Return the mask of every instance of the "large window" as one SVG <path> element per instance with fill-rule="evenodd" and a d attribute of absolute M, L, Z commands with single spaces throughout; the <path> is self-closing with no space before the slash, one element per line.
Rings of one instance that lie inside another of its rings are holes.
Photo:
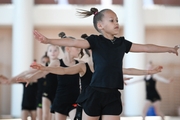
<path fill-rule="evenodd" d="M 174 6 L 180 6 L 180 0 L 153 0 L 155 5 L 159 5 Z M 85 5 L 90 4 L 100 4 L 101 2 L 101 0 L 68 0 L 69 4 L 81 4 Z M 58 0 L 34 0 L 35 4 L 57 4 L 58 2 Z M 12 3 L 11 1 L 13 0 L 0 0 L 0 4 L 10 4 Z M 112 0 L 112 4 L 121 4 L 121 5 L 123 4 L 123 0 Z"/>

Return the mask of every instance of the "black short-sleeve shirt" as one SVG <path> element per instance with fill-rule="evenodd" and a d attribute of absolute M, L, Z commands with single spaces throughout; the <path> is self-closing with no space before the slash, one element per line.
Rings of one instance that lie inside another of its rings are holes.
<path fill-rule="evenodd" d="M 124 37 L 114 38 L 116 40 L 113 42 L 110 40 L 101 35 L 92 35 L 87 38 L 87 40 L 90 45 L 90 49 L 92 50 L 92 54 L 94 65 L 95 73 L 94 71 L 90 85 L 90 86 L 97 87 L 112 88 L 119 89 L 123 89 L 124 84 L 123 79 L 122 66 L 122 62 L 124 55 L 124 53 L 128 53 L 131 47 L 132 43 L 132 42 L 125 40 L 125 38 Z"/>

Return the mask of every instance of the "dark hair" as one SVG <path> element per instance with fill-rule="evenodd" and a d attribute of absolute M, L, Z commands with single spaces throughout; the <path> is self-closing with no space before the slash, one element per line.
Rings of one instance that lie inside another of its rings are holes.
<path fill-rule="evenodd" d="M 93 24 L 96 30 L 101 33 L 102 32 L 98 29 L 97 25 L 98 21 L 101 21 L 104 15 L 104 12 L 108 10 L 111 10 L 109 9 L 104 9 L 99 12 L 98 13 L 98 9 L 96 8 L 91 8 L 90 11 L 79 9 L 77 10 L 80 10 L 76 12 L 80 15 L 78 16 L 80 16 L 84 18 L 88 17 L 92 15 L 94 15 L 93 20 Z"/>
<path fill-rule="evenodd" d="M 62 38 L 66 38 L 66 36 L 64 32 L 61 32 L 57 35 Z"/>
<path fill-rule="evenodd" d="M 49 58 L 48 54 L 47 56 L 47 50 L 44 55 L 43 54 L 42 58 Z"/>
<path fill-rule="evenodd" d="M 49 56 L 47 54 L 47 50 L 44 55 L 43 55 L 41 59 L 46 58 L 49 60 Z M 48 66 L 48 65 L 50 61 L 49 61 L 44 65 Z"/>
<path fill-rule="evenodd" d="M 82 33 L 81 38 L 85 39 L 89 36 L 87 34 L 83 34 Z"/>
<path fill-rule="evenodd" d="M 61 32 L 57 35 L 61 38 L 66 38 L 66 34 L 63 32 Z M 64 52 L 65 51 L 65 47 L 63 46 L 61 46 L 62 51 Z"/>
<path fill-rule="evenodd" d="M 82 33 L 81 38 L 86 39 L 87 39 L 88 35 L 87 34 L 83 34 Z M 88 49 L 84 49 L 86 54 L 90 57 L 90 53 Z"/>
<path fill-rule="evenodd" d="M 65 33 L 63 32 L 61 32 L 57 35 L 61 38 L 70 38 L 75 39 L 74 37 L 69 36 L 67 37 Z M 84 56 L 83 49 L 81 49 L 80 54 L 80 58 L 82 58 Z M 64 52 L 65 50 L 65 46 L 61 46 L 62 51 Z"/>

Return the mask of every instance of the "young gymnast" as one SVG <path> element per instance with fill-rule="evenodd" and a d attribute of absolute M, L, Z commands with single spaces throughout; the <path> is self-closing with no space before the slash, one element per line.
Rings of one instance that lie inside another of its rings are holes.
<path fill-rule="evenodd" d="M 173 78 L 167 79 L 160 76 L 156 74 L 152 75 L 146 75 L 144 79 L 144 80 L 133 81 L 127 84 L 128 85 L 134 84 L 135 83 L 144 81 L 145 82 L 146 92 L 146 100 L 143 110 L 142 114 L 143 120 L 145 120 L 146 115 L 149 108 L 149 107 L 153 106 L 155 110 L 156 115 L 161 116 L 162 120 L 164 120 L 164 116 L 161 110 L 160 109 L 160 104 L 161 98 L 156 88 L 156 81 L 158 81 L 166 83 L 171 83 L 173 80 Z M 147 70 L 151 70 L 155 67 L 151 61 L 150 61 L 147 66 Z"/>
<path fill-rule="evenodd" d="M 30 77 L 39 77 L 37 78 L 44 76 L 45 76 L 45 80 L 43 84 L 44 84 L 44 89 L 42 93 L 42 119 L 45 120 L 54 120 L 54 115 L 49 111 L 51 111 L 51 107 L 53 103 L 56 92 L 57 84 L 57 76 L 56 74 L 52 74 L 47 72 L 38 71 L 37 73 Z M 59 47 L 57 46 L 49 45 L 47 49 L 47 55 L 49 56 L 50 60 L 50 62 L 48 66 L 55 67 L 59 65 L 59 58 L 58 58 L 60 51 L 59 52 Z"/>
<path fill-rule="evenodd" d="M 42 119 L 45 120 L 52 120 L 54 119 L 54 115 L 51 112 L 51 107 L 53 103 L 56 92 L 57 84 L 57 75 L 55 74 L 53 74 L 46 72 L 39 71 L 37 72 L 28 78 L 28 79 L 32 80 L 31 79 L 37 78 L 35 79 L 40 78 L 46 76 L 44 85 L 44 89 L 42 95 Z M 50 58 L 50 62 L 48 66 L 55 67 L 55 66 L 59 66 L 59 59 L 58 57 L 60 52 L 59 50 L 59 46 L 51 45 L 49 45 L 47 49 L 47 54 L 49 57 Z"/>
<path fill-rule="evenodd" d="M 43 72 L 38 70 L 35 71 L 37 72 L 30 73 L 25 76 L 21 77 L 18 77 L 17 80 L 19 82 L 26 81 L 28 86 L 28 83 L 35 79 L 37 79 L 36 80 L 40 78 L 45 77 L 44 90 L 43 89 L 42 100 L 42 119 L 45 120 L 49 120 L 54 119 L 53 114 L 51 114 L 51 107 L 53 103 L 56 92 L 57 84 L 57 76 L 56 74 L 52 74 L 47 72 Z M 53 45 L 49 45 L 47 48 L 47 54 L 50 60 L 50 62 L 48 66 L 55 67 L 55 66 L 59 66 L 59 59 L 58 57 L 60 52 L 59 50 L 59 46 Z"/>
<path fill-rule="evenodd" d="M 148 110 L 148 109 L 150 106 L 154 106 L 155 111 L 156 115 L 161 116 L 162 120 L 164 120 L 164 115 L 160 108 L 161 97 L 160 96 L 156 88 L 156 81 L 158 81 L 166 83 L 171 83 L 173 80 L 173 78 L 167 79 L 162 77 L 158 75 L 146 75 L 144 79 L 144 80 L 146 84 L 146 102 L 144 106 L 143 112 L 142 114 L 143 120 L 145 120 L 146 114 Z M 150 61 L 147 67 L 148 70 L 150 70 L 154 68 L 154 66 L 152 62 Z"/>
<path fill-rule="evenodd" d="M 44 77 L 40 78 L 37 80 L 38 87 L 37 96 L 37 111 L 36 109 L 37 113 L 37 120 L 42 120 L 42 114 L 43 116 L 42 109 L 42 97 L 44 90 L 45 84 L 46 86 L 46 78 Z M 43 55 L 41 59 L 41 63 L 45 66 L 49 66 L 48 65 L 50 61 L 46 51 L 45 54 L 46 55 Z"/>
<path fill-rule="evenodd" d="M 98 120 L 101 115 L 103 120 L 120 120 L 120 115 L 122 111 L 121 95 L 118 89 L 123 89 L 124 87 L 123 81 L 122 64 L 123 57 L 125 53 L 132 52 L 162 53 L 165 52 L 173 53 L 178 55 L 177 49 L 179 49 L 177 46 L 173 47 L 159 46 L 151 44 L 136 44 L 131 42 L 127 40 L 123 37 L 115 37 L 119 32 L 119 27 L 117 15 L 113 11 L 109 9 L 104 9 L 100 11 L 92 7 L 90 11 L 82 10 L 78 12 L 85 17 L 92 15 L 94 15 L 93 19 L 94 27 L 102 35 L 92 35 L 87 38 L 87 40 L 76 39 L 76 40 L 69 38 L 63 38 L 59 40 L 57 39 L 50 39 L 44 36 L 36 31 L 34 31 L 34 35 L 36 39 L 45 44 L 53 44 L 61 46 L 66 46 L 82 48 L 89 48 L 92 50 L 92 54 L 94 66 L 94 71 L 90 85 L 86 89 L 83 94 L 84 101 L 81 104 L 85 113 L 83 116 L 83 120 Z"/>
<path fill-rule="evenodd" d="M 27 120 L 29 115 L 30 115 L 31 119 L 32 120 L 36 120 L 36 111 L 37 95 L 37 88 L 38 90 L 37 85 L 37 83 L 33 82 L 31 82 L 26 88 L 26 83 L 22 83 L 23 85 L 23 92 L 22 107 L 22 115 L 21 113 L 22 117 L 22 120 Z"/>
<path fill-rule="evenodd" d="M 161 98 L 156 88 L 156 81 L 158 81 L 166 83 L 171 83 L 173 80 L 173 78 L 167 79 L 160 76 L 156 74 L 154 75 L 146 75 L 144 79 L 146 87 L 146 101 L 144 106 L 142 115 L 143 119 L 144 120 L 145 120 L 146 115 L 148 110 L 150 106 L 153 106 L 155 111 L 156 115 L 161 116 L 162 120 L 164 120 L 164 115 L 160 109 L 160 104 Z M 147 67 L 148 70 L 155 68 L 154 67 L 153 63 L 151 62 L 150 61 Z"/>
<path fill-rule="evenodd" d="M 73 119 L 74 117 L 76 112 L 76 108 L 75 103 L 76 100 L 79 95 L 80 91 L 79 84 L 79 74 L 74 74 L 70 75 L 58 75 L 58 86 L 56 91 L 56 95 L 52 106 L 52 109 L 55 113 L 55 119 L 60 120 L 66 120 L 66 119 L 69 115 L 70 119 Z M 70 47 L 62 47 L 62 49 L 64 52 L 64 56 L 63 58 L 59 60 L 60 64 L 59 66 L 66 67 L 72 66 L 78 63 L 80 63 L 74 58 L 78 58 L 81 52 L 81 50 L 80 48 Z M 65 34 L 66 33 L 63 33 L 59 34 L 61 38 L 67 37 L 65 35 Z"/>
<path fill-rule="evenodd" d="M 37 95 L 37 83 L 33 82 L 36 80 L 31 80 L 34 81 L 29 83 L 29 86 L 26 87 L 26 83 L 25 82 L 21 82 L 21 83 L 23 86 L 22 104 L 21 105 L 22 110 L 21 111 L 21 119 L 24 120 L 28 120 L 28 116 L 32 117 L 31 118 L 31 120 L 36 120 L 36 111 Z M 25 75 L 25 73 L 29 72 L 30 71 L 32 70 L 30 69 L 28 70 L 26 70 L 26 71 L 19 74 L 14 77 L 10 78 L 8 82 L 8 84 L 12 84 L 17 83 L 16 78 L 17 80 L 17 77 Z"/>

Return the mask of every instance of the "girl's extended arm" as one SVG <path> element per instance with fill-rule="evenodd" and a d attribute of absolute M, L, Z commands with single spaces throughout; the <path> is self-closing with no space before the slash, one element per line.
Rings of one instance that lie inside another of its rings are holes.
<path fill-rule="evenodd" d="M 9 83 L 8 81 L 9 84 L 16 83 L 18 78 L 23 77 L 25 77 L 27 75 L 28 71 L 27 69 L 26 71 L 22 72 L 19 74 L 9 79 Z"/>
<path fill-rule="evenodd" d="M 131 48 L 130 51 L 131 52 L 140 52 L 155 53 L 161 53 L 166 52 L 173 53 L 177 55 L 178 55 L 178 51 L 179 47 L 178 45 L 174 47 L 159 46 L 158 45 L 150 44 L 135 44 L 133 43 Z"/>
<path fill-rule="evenodd" d="M 3 75 L 0 75 L 0 84 L 3 83 L 4 84 L 8 82 L 8 78 Z"/>
<path fill-rule="evenodd" d="M 123 68 L 123 74 L 128 75 L 142 75 L 155 74 L 161 72 L 162 68 L 164 67 L 161 66 L 159 66 L 151 70 L 143 70 L 132 68 Z"/>
<path fill-rule="evenodd" d="M 90 46 L 87 40 L 75 39 L 68 38 L 54 39 L 50 39 L 41 34 L 35 30 L 34 32 L 34 36 L 36 39 L 42 43 L 46 44 L 50 44 L 62 46 L 72 47 L 85 48 L 89 48 Z"/>
<path fill-rule="evenodd" d="M 55 74 L 61 75 L 68 74 L 75 74 L 80 73 L 82 76 L 85 72 L 86 67 L 84 63 L 80 63 L 73 66 L 69 67 L 63 67 L 57 66 L 59 67 L 47 67 L 43 66 L 40 64 L 32 64 L 31 67 L 38 70 L 49 72 Z"/>
<path fill-rule="evenodd" d="M 37 70 L 30 68 L 30 69 L 23 72 L 15 76 L 10 79 L 9 83 L 23 82 L 27 82 L 25 81 L 18 81 L 19 79 L 23 79 L 27 77 L 25 76 L 31 75 L 37 72 L 39 70 Z M 34 82 L 34 80 L 30 81 L 33 82 Z"/>
<path fill-rule="evenodd" d="M 39 71 L 41 70 L 32 69 L 35 71 L 37 71 L 31 74 L 26 74 L 26 76 L 20 77 L 19 77 L 15 80 L 18 82 L 26 82 L 27 83 L 26 85 L 27 87 L 28 83 L 33 82 L 37 82 L 37 78 L 38 79 L 42 77 L 43 77 L 49 73 L 50 72 L 44 71 Z M 54 60 L 54 62 L 49 65 L 51 66 L 59 66 L 59 60 Z M 37 63 L 32 63 L 35 64 Z"/>
<path fill-rule="evenodd" d="M 164 82 L 165 83 L 169 83 L 173 81 L 173 78 L 169 79 L 167 79 L 156 74 L 152 76 L 154 77 L 153 78 L 158 81 Z"/>
<path fill-rule="evenodd" d="M 16 79 L 16 82 L 22 82 L 26 83 L 26 87 L 27 87 L 29 83 L 33 82 L 37 82 L 37 79 L 41 78 L 41 77 L 37 77 L 41 75 L 42 76 L 42 73 L 41 72 L 37 70 L 37 72 L 30 74 L 29 74 L 22 76 L 16 77 L 15 81 Z"/>

